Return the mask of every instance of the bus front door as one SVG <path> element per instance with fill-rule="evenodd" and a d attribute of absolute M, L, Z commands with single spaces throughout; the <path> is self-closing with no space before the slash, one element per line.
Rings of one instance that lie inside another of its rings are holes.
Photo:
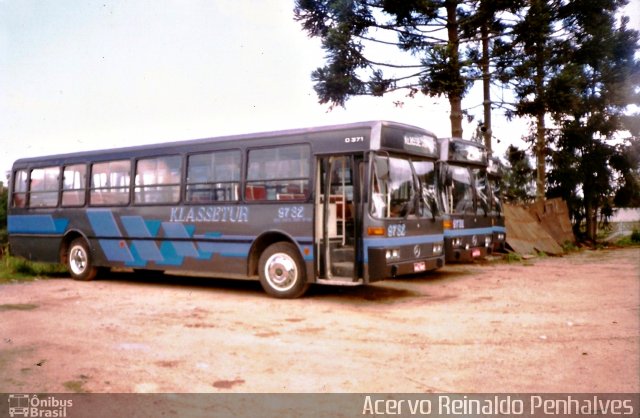
<path fill-rule="evenodd" d="M 331 281 L 332 284 L 357 284 L 357 272 L 355 267 L 356 253 L 356 230 L 354 196 L 354 164 L 352 156 L 333 156 L 319 158 L 318 167 L 316 203 L 316 221 L 317 265 L 320 278 L 319 282 Z"/>

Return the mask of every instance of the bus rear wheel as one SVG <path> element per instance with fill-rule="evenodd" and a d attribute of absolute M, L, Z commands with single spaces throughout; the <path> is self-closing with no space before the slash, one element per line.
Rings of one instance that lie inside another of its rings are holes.
<path fill-rule="evenodd" d="M 309 287 L 303 262 L 296 246 L 288 242 L 280 242 L 270 245 L 261 255 L 259 261 L 259 275 L 261 284 L 266 293 L 277 298 L 296 298 L 302 296 Z"/>
<path fill-rule="evenodd" d="M 67 266 L 72 278 L 76 280 L 87 281 L 94 279 L 98 272 L 97 268 L 93 265 L 93 262 L 87 241 L 81 238 L 73 240 L 69 248 L 67 256 Z"/>

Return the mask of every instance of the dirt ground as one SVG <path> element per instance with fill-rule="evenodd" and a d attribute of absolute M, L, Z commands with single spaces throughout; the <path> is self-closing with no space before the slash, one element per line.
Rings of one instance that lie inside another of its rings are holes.
<path fill-rule="evenodd" d="M 77 282 L 63 278 L 0 286 L 0 392 L 506 392 L 640 392 L 640 249 L 585 251 L 558 258 L 545 257 L 517 263 L 496 262 L 451 266 L 423 277 L 387 281 L 359 288 L 313 287 L 307 297 L 296 300 L 278 300 L 267 297 L 256 282 L 162 276 L 141 277 L 130 273 L 111 274 L 94 282 Z"/>

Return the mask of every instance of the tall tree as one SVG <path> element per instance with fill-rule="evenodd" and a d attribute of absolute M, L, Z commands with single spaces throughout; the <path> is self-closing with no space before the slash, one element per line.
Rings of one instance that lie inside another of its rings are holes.
<path fill-rule="evenodd" d="M 640 63 L 635 57 L 640 37 L 638 32 L 627 28 L 628 18 L 624 18 L 618 23 L 616 15 L 625 1 L 607 0 L 574 0 L 559 10 L 568 34 L 567 39 L 572 47 L 568 57 L 570 61 L 554 79 L 548 91 L 549 96 L 554 98 L 551 115 L 561 128 L 555 144 L 553 160 L 554 175 L 550 177 L 551 193 L 560 195 L 568 199 L 574 218 L 576 231 L 585 222 L 585 237 L 593 242 L 596 238 L 598 213 L 600 209 L 607 205 L 616 191 L 615 177 L 625 174 L 616 153 L 621 149 L 613 144 L 616 134 L 624 129 L 625 113 L 629 104 L 640 104 Z"/>
<path fill-rule="evenodd" d="M 296 0 L 295 17 L 310 35 L 322 38 L 322 46 L 327 52 L 326 65 L 315 70 L 312 75 L 320 102 L 343 106 L 350 96 L 363 95 L 380 96 L 388 92 L 405 89 L 411 97 L 420 92 L 430 97 L 443 96 L 449 100 L 452 137 L 461 137 L 463 116 L 462 99 L 478 76 L 478 68 L 469 60 L 468 51 L 461 45 L 469 40 L 461 36 L 463 32 L 462 24 L 469 18 L 478 1 L 466 0 Z M 390 59 L 373 59 L 381 47 L 394 47 L 409 54 L 404 55 L 406 62 Z"/>
<path fill-rule="evenodd" d="M 549 83 L 566 62 L 566 52 L 568 48 L 564 34 L 560 27 L 559 9 L 562 5 L 562 0 L 531 0 L 527 6 L 517 11 L 516 22 L 512 27 L 513 34 L 510 42 L 505 47 L 505 54 L 498 66 L 501 80 L 513 89 L 517 100 L 515 108 L 509 115 L 531 118 L 534 122 L 534 147 L 536 158 L 536 199 L 544 200 L 546 179 L 547 132 L 546 117 L 552 106 L 552 98 L 547 94 Z"/>

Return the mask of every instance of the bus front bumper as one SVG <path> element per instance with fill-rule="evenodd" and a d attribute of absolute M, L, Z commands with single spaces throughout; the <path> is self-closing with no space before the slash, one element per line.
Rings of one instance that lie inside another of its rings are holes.
<path fill-rule="evenodd" d="M 368 275 L 368 281 L 371 282 L 408 275 L 417 274 L 437 269 L 443 267 L 445 259 L 444 255 L 433 257 L 423 258 L 408 260 L 401 260 L 395 261 L 386 259 L 385 250 L 370 250 L 369 256 Z"/>
<path fill-rule="evenodd" d="M 478 258 L 482 258 L 493 253 L 492 247 L 484 247 L 475 247 L 467 249 L 462 248 L 458 248 L 452 249 L 448 255 L 446 262 L 470 262 Z"/>

